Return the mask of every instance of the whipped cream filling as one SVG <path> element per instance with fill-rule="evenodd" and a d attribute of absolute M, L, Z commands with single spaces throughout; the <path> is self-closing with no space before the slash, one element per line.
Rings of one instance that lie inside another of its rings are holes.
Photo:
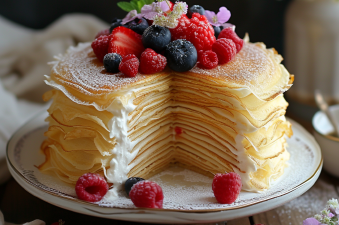
<path fill-rule="evenodd" d="M 49 76 L 45 76 L 46 78 L 45 83 L 63 92 L 71 100 L 78 104 L 94 106 L 99 111 L 107 110 L 113 114 L 113 118 L 109 121 L 110 137 L 116 139 L 116 146 L 109 151 L 116 156 L 111 160 L 109 169 L 103 168 L 107 181 L 113 183 L 113 188 L 106 194 L 105 199 L 109 201 L 113 200 L 119 196 L 117 192 L 128 178 L 127 175 L 134 165 L 129 163 L 136 157 L 141 147 L 131 152 L 139 140 L 131 141 L 128 137 L 128 124 L 131 118 L 127 115 L 138 107 L 132 103 L 135 98 L 130 98 L 126 106 L 118 96 L 107 108 L 103 108 L 95 102 L 85 102 L 80 100 L 67 91 L 65 87 L 53 81 Z M 210 107 L 214 112 L 229 119 L 237 124 L 238 134 L 235 139 L 236 145 L 236 149 L 228 148 L 236 155 L 239 162 L 239 170 L 234 167 L 234 171 L 240 175 L 243 185 L 243 190 L 252 191 L 258 191 L 249 185 L 250 179 L 250 173 L 257 171 L 257 168 L 254 161 L 247 156 L 245 148 L 242 145 L 242 141 L 245 137 L 245 133 L 255 132 L 258 128 L 254 127 L 244 115 L 238 114 L 233 117 L 224 114 L 220 109 L 216 108 Z M 147 86 L 122 91 L 125 95 L 136 96 L 133 94 L 142 89 L 157 84 L 152 84 Z M 229 103 L 225 102 L 221 104 L 232 104 L 233 107 L 237 109 L 244 109 L 239 103 L 239 102 L 231 98 Z M 166 114 L 178 111 L 185 111 L 185 109 L 178 107 L 168 107 L 164 114 Z M 242 97 L 249 94 L 248 89 L 244 88 L 240 88 L 239 90 L 231 90 L 234 92 L 242 93 Z M 267 129 L 271 125 L 273 121 L 270 121 L 263 126 Z M 282 115 L 281 119 L 286 119 Z M 146 107 L 142 110 L 145 110 L 149 107 Z M 175 139 L 175 135 L 173 135 L 174 141 Z M 246 171 L 245 173 L 240 171 Z"/>

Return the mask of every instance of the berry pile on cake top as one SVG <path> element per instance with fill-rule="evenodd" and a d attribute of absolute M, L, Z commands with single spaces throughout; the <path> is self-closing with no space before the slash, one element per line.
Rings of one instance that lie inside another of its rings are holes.
<path fill-rule="evenodd" d="M 103 62 L 106 72 L 115 73 L 121 72 L 128 77 L 135 77 L 138 73 L 145 74 L 152 74 L 160 72 L 168 65 L 169 68 L 178 72 L 183 72 L 188 71 L 196 65 L 201 68 L 206 69 L 212 69 L 222 64 L 225 64 L 232 60 L 238 52 L 242 49 L 244 42 L 234 31 L 235 26 L 226 22 L 229 20 L 231 14 L 225 7 L 221 7 L 217 14 L 198 5 L 194 5 L 189 8 L 185 2 L 177 2 L 174 4 L 168 0 L 155 2 L 152 0 L 146 0 L 140 1 L 132 0 L 130 3 L 126 2 L 119 2 L 118 5 L 128 13 L 124 19 L 114 19 L 110 28 L 99 32 L 92 44 L 93 50 L 99 61 Z"/>

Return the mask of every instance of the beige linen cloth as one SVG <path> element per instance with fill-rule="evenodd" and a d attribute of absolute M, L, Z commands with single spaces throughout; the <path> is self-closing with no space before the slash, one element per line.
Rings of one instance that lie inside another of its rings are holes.
<path fill-rule="evenodd" d="M 92 41 L 98 31 L 106 29 L 109 25 L 90 15 L 78 14 L 70 14 L 62 17 L 45 29 L 43 30 L 32 30 L 15 24 L 0 16 L 0 184 L 4 182 L 10 177 L 5 160 L 6 144 L 11 136 L 21 125 L 27 121 L 38 112 L 45 109 L 47 105 L 42 102 L 42 94 L 50 88 L 44 83 L 44 75 L 50 73 L 50 68 L 46 63 L 53 60 L 53 56 L 64 53 L 70 45 L 74 45 L 78 42 L 83 42 Z M 30 221 L 24 225 L 41 225 L 46 223 L 40 220 Z M 13 224 L 4 222 L 4 218 L 0 210 L 0 225 L 11 225 Z"/>

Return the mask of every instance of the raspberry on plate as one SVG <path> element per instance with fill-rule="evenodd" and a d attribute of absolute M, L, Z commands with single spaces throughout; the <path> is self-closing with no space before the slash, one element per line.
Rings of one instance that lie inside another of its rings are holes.
<path fill-rule="evenodd" d="M 153 50 L 149 48 L 148 48 L 141 54 L 140 61 L 140 72 L 144 74 L 151 74 L 156 73 L 162 71 L 165 67 L 167 63 L 167 61 L 166 57 L 162 55 L 157 53 Z"/>
<path fill-rule="evenodd" d="M 103 177 L 98 174 L 90 173 L 86 173 L 79 178 L 75 186 L 75 190 L 77 195 L 79 199 L 84 200 L 90 202 L 96 202 L 101 200 L 107 192 L 108 190 L 108 185 L 106 181 Z"/>
<path fill-rule="evenodd" d="M 113 30 L 111 36 L 110 34 L 111 39 L 109 43 L 108 53 L 117 53 L 123 57 L 130 54 L 133 54 L 139 58 L 144 49 L 142 42 L 142 36 L 139 34 L 128 28 L 121 26 L 118 27 L 114 29 Z"/>
<path fill-rule="evenodd" d="M 132 201 L 136 207 L 153 208 L 162 208 L 164 195 L 163 197 L 163 194 L 162 189 L 157 183 L 150 181 L 145 180 L 147 181 L 141 181 L 133 185 L 133 186 L 129 194 L 130 197 Z"/>
<path fill-rule="evenodd" d="M 228 27 L 228 28 L 223 29 L 220 33 L 218 37 L 218 39 L 223 38 L 231 39 L 235 44 L 236 45 L 237 53 L 242 49 L 244 43 L 243 39 L 239 38 L 237 34 L 234 32 L 232 28 Z"/>
<path fill-rule="evenodd" d="M 110 35 L 101 35 L 92 42 L 91 46 L 95 54 L 99 61 L 103 62 L 103 60 L 104 56 L 108 53 L 108 49 L 111 37 Z"/>
<path fill-rule="evenodd" d="M 212 49 L 217 55 L 219 60 L 219 64 L 223 64 L 227 63 L 233 59 L 236 54 L 236 46 L 234 42 L 230 39 L 222 38 L 220 38 L 213 44 Z"/>
<path fill-rule="evenodd" d="M 216 53 L 210 50 L 206 51 L 201 51 L 197 54 L 199 54 L 198 59 L 199 57 L 199 67 L 207 69 L 211 69 L 215 68 L 218 64 L 218 58 Z"/>
<path fill-rule="evenodd" d="M 122 58 L 122 59 L 119 66 L 119 70 L 124 74 L 129 77 L 135 77 L 138 72 L 139 65 L 139 61 L 137 57 L 133 54 L 129 54 Z"/>
<path fill-rule="evenodd" d="M 216 198 L 219 203 L 226 204 L 230 204 L 234 202 L 237 198 L 241 190 L 242 186 L 241 180 L 240 176 L 236 173 L 232 172 L 224 174 L 219 173 L 215 175 L 213 181 L 212 185 L 212 189 Z"/>

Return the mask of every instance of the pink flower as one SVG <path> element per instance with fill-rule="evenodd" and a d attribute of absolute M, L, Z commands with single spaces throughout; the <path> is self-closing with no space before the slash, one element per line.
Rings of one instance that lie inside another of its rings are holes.
<path fill-rule="evenodd" d="M 215 26 L 220 26 L 225 23 L 230 19 L 231 15 L 230 11 L 225 7 L 221 7 L 220 6 L 219 11 L 216 15 L 213 11 L 205 10 L 205 15 L 208 20 L 210 23 L 211 24 Z"/>
<path fill-rule="evenodd" d="M 137 18 L 140 19 L 144 16 L 142 14 L 138 14 L 137 11 L 138 10 L 131 10 L 122 21 L 122 24 L 125 24 Z"/>
<path fill-rule="evenodd" d="M 307 218 L 307 219 L 303 221 L 303 225 L 320 225 L 320 222 L 314 218 Z"/>
<path fill-rule="evenodd" d="M 144 18 L 151 20 L 157 15 L 162 12 L 166 12 L 170 9 L 166 1 L 162 1 L 164 2 L 154 2 L 150 5 L 144 5 L 141 9 L 141 14 L 142 14 Z"/>

